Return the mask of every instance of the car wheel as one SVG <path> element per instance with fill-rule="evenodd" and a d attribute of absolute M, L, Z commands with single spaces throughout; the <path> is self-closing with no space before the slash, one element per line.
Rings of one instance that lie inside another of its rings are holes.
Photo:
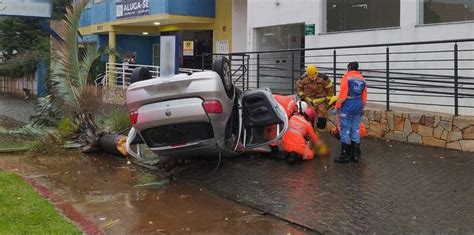
<path fill-rule="evenodd" d="M 219 57 L 215 59 L 213 63 L 212 70 L 219 74 L 221 78 L 226 93 L 229 98 L 232 98 L 234 94 L 234 89 L 232 81 L 231 70 L 231 66 L 229 60 L 225 57 Z"/>
<path fill-rule="evenodd" d="M 130 84 L 132 84 L 136 82 L 145 80 L 150 79 L 151 79 L 151 74 L 147 68 L 143 67 L 136 67 L 132 72 L 131 78 L 130 80 Z"/>

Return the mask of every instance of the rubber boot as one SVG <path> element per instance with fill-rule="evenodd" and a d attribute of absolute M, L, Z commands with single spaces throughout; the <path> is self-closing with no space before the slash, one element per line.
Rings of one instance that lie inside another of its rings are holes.
<path fill-rule="evenodd" d="M 334 159 L 334 162 L 339 163 L 349 163 L 350 161 L 349 159 L 351 155 L 351 145 L 350 145 L 343 143 L 342 142 L 341 149 L 341 154 L 338 159 Z"/>
<path fill-rule="evenodd" d="M 360 143 L 352 143 L 352 153 L 350 159 L 351 160 L 355 162 L 358 162 L 359 161 L 361 156 Z"/>

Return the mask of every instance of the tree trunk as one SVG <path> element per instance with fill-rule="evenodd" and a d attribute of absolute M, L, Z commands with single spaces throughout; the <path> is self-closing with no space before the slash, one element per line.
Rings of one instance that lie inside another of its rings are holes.
<path fill-rule="evenodd" d="M 91 114 L 89 113 L 82 113 L 77 116 L 79 116 L 80 126 L 80 139 L 82 143 L 81 152 L 86 153 L 95 152 L 100 150 L 100 139 L 104 132 L 100 130 L 94 121 Z"/>

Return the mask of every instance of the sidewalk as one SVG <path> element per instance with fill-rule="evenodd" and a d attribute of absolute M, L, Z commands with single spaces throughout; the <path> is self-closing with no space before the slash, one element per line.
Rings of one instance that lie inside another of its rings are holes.
<path fill-rule="evenodd" d="M 363 158 L 359 164 L 337 165 L 332 160 L 339 150 L 339 143 L 334 139 L 324 136 L 330 142 L 333 157 L 318 159 L 290 167 L 286 162 L 262 157 L 243 157 L 225 162 L 221 169 L 211 178 L 205 181 L 197 181 L 193 183 L 225 197 L 323 233 L 457 233 L 474 233 L 474 227 L 474 155 L 471 153 L 434 148 L 375 139 L 365 139 L 362 146 Z M 207 167 L 200 166 L 189 170 L 189 174 L 201 171 L 210 171 Z"/>
<path fill-rule="evenodd" d="M 13 119 L 23 123 L 28 123 L 30 116 L 34 114 L 34 107 L 36 100 L 27 100 L 21 99 L 3 94 L 0 94 L 0 117 L 3 116 Z"/>

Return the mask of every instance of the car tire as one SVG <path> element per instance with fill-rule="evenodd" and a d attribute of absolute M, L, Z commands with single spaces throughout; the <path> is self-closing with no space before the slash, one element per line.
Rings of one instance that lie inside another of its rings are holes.
<path fill-rule="evenodd" d="M 231 66 L 229 60 L 225 57 L 217 57 L 214 61 L 212 65 L 212 70 L 217 73 L 220 77 L 221 79 L 226 93 L 229 98 L 232 98 L 234 94 L 234 87 L 232 81 L 231 70 Z"/>
<path fill-rule="evenodd" d="M 151 79 L 151 74 L 147 68 L 143 67 L 136 67 L 132 72 L 131 78 L 130 80 L 130 84 L 134 84 L 133 83 L 149 79 Z"/>

